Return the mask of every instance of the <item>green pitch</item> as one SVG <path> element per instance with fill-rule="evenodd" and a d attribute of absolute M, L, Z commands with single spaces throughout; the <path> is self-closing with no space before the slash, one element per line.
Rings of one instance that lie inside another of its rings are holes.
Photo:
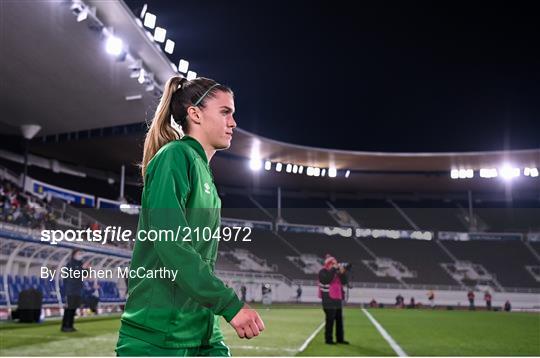
<path fill-rule="evenodd" d="M 540 356 L 540 314 L 523 313 L 448 311 L 375 309 L 369 311 L 373 316 L 408 355 L 415 356 L 439 355 L 448 356 L 502 356 L 517 355 Z M 345 311 L 345 326 L 346 338 L 351 345 L 325 346 L 321 329 L 304 351 L 299 351 L 308 337 L 319 327 L 323 320 L 323 312 L 319 307 L 275 306 L 269 309 L 257 307 L 267 327 L 262 336 L 251 340 L 240 340 L 227 324 L 223 324 L 226 341 L 235 356 L 295 356 L 384 356 L 395 355 L 394 351 L 360 309 L 348 307 Z M 20 324 L 0 324 L 0 355 L 5 356 L 114 356 L 119 320 L 116 316 L 99 318 L 80 318 L 76 320 L 77 333 L 60 333 L 58 320 L 36 325 Z"/>

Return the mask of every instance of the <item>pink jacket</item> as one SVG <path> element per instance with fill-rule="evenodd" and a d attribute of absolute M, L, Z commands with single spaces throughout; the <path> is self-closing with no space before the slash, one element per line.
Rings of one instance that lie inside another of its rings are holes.
<path fill-rule="evenodd" d="M 342 284 L 340 279 L 338 275 L 336 274 L 333 278 L 330 284 L 323 284 L 319 281 L 318 293 L 318 297 L 322 299 L 322 292 L 328 292 L 330 298 L 333 299 L 337 300 L 341 300 L 343 299 L 343 295 Z"/>

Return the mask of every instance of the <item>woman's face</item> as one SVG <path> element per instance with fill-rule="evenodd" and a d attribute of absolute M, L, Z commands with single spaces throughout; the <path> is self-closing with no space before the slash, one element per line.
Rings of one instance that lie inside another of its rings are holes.
<path fill-rule="evenodd" d="M 204 107 L 201 111 L 203 115 L 201 122 L 201 126 L 207 138 L 208 144 L 212 146 L 215 150 L 220 150 L 229 148 L 232 140 L 233 130 L 236 126 L 236 123 L 233 116 L 235 110 L 234 101 L 232 94 L 228 92 L 218 91 L 214 97 L 207 100 Z"/>

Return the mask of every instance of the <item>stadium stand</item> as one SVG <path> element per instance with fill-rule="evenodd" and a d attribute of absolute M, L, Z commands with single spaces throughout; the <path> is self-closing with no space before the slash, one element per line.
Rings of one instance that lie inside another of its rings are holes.
<path fill-rule="evenodd" d="M 503 287 L 516 288 L 523 288 L 527 287 L 536 288 L 540 288 L 540 284 L 526 269 L 525 265 L 538 265 L 538 261 L 521 241 L 469 241 L 465 242 L 445 241 L 444 244 L 458 259 L 465 260 L 480 264 L 491 273 L 494 274 L 496 279 Z"/>
<path fill-rule="evenodd" d="M 446 273 L 440 264 L 451 260 L 434 242 L 419 240 L 398 240 L 383 238 L 377 239 L 358 239 L 377 256 L 391 258 L 400 262 L 410 269 L 416 272 L 416 276 L 412 278 L 402 278 L 406 283 L 417 284 L 450 285 L 457 285 L 456 281 Z"/>
<path fill-rule="evenodd" d="M 299 198 L 283 196 L 282 203 L 282 216 L 285 221 L 288 222 L 300 224 L 312 224 L 334 226 L 339 225 L 328 213 L 330 209 L 323 199 L 311 198 Z"/>
<path fill-rule="evenodd" d="M 400 207 L 403 211 L 420 229 L 424 230 L 461 231 L 468 230 L 467 222 L 465 218 L 466 214 L 465 210 L 459 207 L 456 202 L 430 199 L 424 199 L 415 201 L 409 200 L 394 200 L 395 204 Z"/>
<path fill-rule="evenodd" d="M 221 276 L 230 277 L 231 284 L 248 283 L 254 287 L 260 282 L 271 282 L 287 290 L 299 285 L 313 285 L 317 271 L 325 255 L 329 253 L 352 265 L 351 278 L 353 287 L 391 287 L 407 289 L 439 289 L 456 290 L 480 287 L 494 291 L 529 291 L 540 289 L 540 242 L 496 241 L 497 235 L 488 240 L 453 241 L 449 240 L 421 240 L 378 237 L 349 237 L 304 231 L 303 227 L 339 226 L 344 216 L 336 214 L 338 210 L 351 216 L 360 226 L 398 230 L 411 230 L 411 226 L 435 231 L 466 232 L 467 222 L 466 213 L 460 203 L 430 199 L 417 201 L 400 199 L 396 200 L 371 199 L 361 200 L 343 199 L 331 200 L 287 193 L 282 197 L 282 220 L 277 228 L 276 196 L 260 194 L 237 193 L 226 190 L 221 193 L 224 218 L 238 219 L 245 223 L 267 223 L 268 229 L 252 228 L 251 242 L 233 241 L 221 242 L 216 268 Z M 98 209 L 74 204 L 58 198 L 50 198 L 46 201 L 21 190 L 13 181 L 2 179 L 0 190 L 0 221 L 13 226 L 37 229 L 48 227 L 83 228 L 96 224 L 103 226 L 119 226 L 136 231 L 138 216 L 125 214 L 116 209 Z M 32 287 L 42 291 L 45 308 L 57 307 L 63 300 L 63 280 L 58 281 L 59 293 L 54 282 L 38 278 L 31 268 L 25 273 L 21 265 L 13 265 L 7 275 L 0 275 L 0 308 L 9 302 L 14 307 L 22 290 Z M 526 232 L 537 228 L 535 212 L 505 211 L 484 208 L 476 210 L 487 228 L 503 231 L 513 228 Z M 125 283 L 101 280 L 97 282 L 100 306 L 110 304 L 119 305 L 124 301 Z M 87 178 L 77 178 L 81 183 L 72 183 L 69 189 L 94 188 L 94 181 Z M 12 252 L 12 239 L 2 238 L 2 247 Z M 34 170 L 42 180 L 51 179 L 57 174 L 46 176 Z M 65 250 L 52 255 L 57 262 Z M 486 215 L 480 210 L 494 210 L 494 215 Z M 301 232 L 287 231 L 290 224 Z M 503 221 L 501 215 L 511 218 Z M 484 203 L 484 207 L 497 204 Z M 6 267 L 7 261 L 0 264 Z"/>
<path fill-rule="evenodd" d="M 233 241 L 220 243 L 220 251 L 229 252 L 238 248 L 243 249 L 247 249 L 259 257 L 265 259 L 269 266 L 276 266 L 280 273 L 289 278 L 312 279 L 314 276 L 305 274 L 285 257 L 290 256 L 299 255 L 291 245 L 284 241 L 273 232 L 264 230 L 254 229 L 250 238 L 252 242 Z M 218 260 L 216 268 L 223 269 L 223 264 Z"/>
<path fill-rule="evenodd" d="M 233 218 L 261 221 L 266 221 L 271 220 L 271 217 L 261 210 L 255 204 L 248 196 L 230 193 L 221 192 L 220 196 L 222 203 L 222 217 Z"/>
<path fill-rule="evenodd" d="M 363 264 L 362 260 L 369 260 L 374 258 L 365 250 L 352 238 L 345 238 L 338 236 L 328 236 L 317 234 L 295 233 L 282 233 L 283 237 L 300 252 L 304 254 L 314 254 L 323 259 L 327 253 L 337 257 L 342 261 L 351 263 L 354 271 L 354 280 L 366 282 L 393 283 L 399 283 L 394 277 L 378 277 Z"/>
<path fill-rule="evenodd" d="M 396 229 L 411 229 L 411 225 L 404 219 L 394 207 L 385 200 L 367 199 L 364 200 L 338 199 L 332 202 L 332 203 L 336 208 L 345 209 L 356 221 L 362 227 L 385 229 L 391 228 Z"/>

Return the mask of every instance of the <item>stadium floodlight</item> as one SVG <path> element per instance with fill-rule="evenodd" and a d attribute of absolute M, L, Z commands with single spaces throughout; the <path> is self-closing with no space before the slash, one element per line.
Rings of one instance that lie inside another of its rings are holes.
<path fill-rule="evenodd" d="M 313 175 L 318 177 L 319 175 L 320 177 L 320 168 L 316 167 L 313 170 Z"/>
<path fill-rule="evenodd" d="M 71 5 L 70 8 L 73 13 L 77 16 L 77 22 L 81 22 L 87 19 L 88 17 L 88 9 L 84 3 L 80 0 L 73 0 Z"/>
<path fill-rule="evenodd" d="M 115 36 L 111 36 L 107 38 L 106 43 L 106 52 L 114 56 L 118 56 L 122 53 L 123 49 L 123 41 L 119 38 Z"/>
<path fill-rule="evenodd" d="M 142 99 L 142 95 L 141 94 L 137 94 L 135 95 L 131 95 L 125 96 L 125 100 L 127 101 L 131 101 L 138 100 Z"/>
<path fill-rule="evenodd" d="M 146 80 L 146 72 L 145 70 L 141 68 L 139 74 L 138 78 L 138 82 L 139 84 L 143 84 Z"/>
<path fill-rule="evenodd" d="M 142 69 L 142 60 L 139 59 L 135 61 L 130 65 L 127 67 L 131 70 L 130 74 L 130 78 L 138 78 Z"/>
<path fill-rule="evenodd" d="M 295 163 L 295 165 L 293 165 L 292 171 L 295 175 L 298 171 L 298 167 Z"/>
<path fill-rule="evenodd" d="M 506 180 L 510 180 L 516 177 L 520 177 L 520 170 L 519 168 L 513 167 L 510 165 L 504 165 L 499 171 L 502 178 Z"/>
<path fill-rule="evenodd" d="M 451 172 L 451 178 L 454 179 L 458 179 L 459 177 L 459 170 L 455 169 L 452 169 Z"/>
<path fill-rule="evenodd" d="M 275 168 L 276 172 L 281 172 L 282 168 L 282 163 L 278 162 L 277 164 L 276 162 L 276 166 Z"/>
<path fill-rule="evenodd" d="M 333 178 L 337 176 L 337 169 L 334 167 L 332 167 L 328 169 L 328 176 Z"/>
<path fill-rule="evenodd" d="M 264 166 L 265 170 L 267 170 L 267 171 L 271 169 L 271 165 L 272 165 L 271 161 L 265 161 L 265 165 Z"/>
<path fill-rule="evenodd" d="M 262 167 L 262 162 L 260 159 L 256 158 L 252 158 L 249 165 L 250 169 L 254 171 L 259 171 Z"/>
<path fill-rule="evenodd" d="M 186 76 L 187 80 L 192 80 L 196 78 L 197 78 L 197 73 L 193 71 L 188 71 Z"/>
<path fill-rule="evenodd" d="M 300 166 L 298 172 L 300 174 L 304 173 L 303 172 L 304 167 L 302 166 Z"/>
<path fill-rule="evenodd" d="M 311 166 L 307 167 L 306 173 L 308 176 L 312 176 L 313 174 L 313 167 L 309 167 Z"/>
<path fill-rule="evenodd" d="M 20 129 L 24 138 L 28 140 L 32 140 L 35 136 L 42 128 L 40 125 L 34 124 L 25 124 L 20 126 Z"/>
<path fill-rule="evenodd" d="M 154 14 L 147 12 L 146 13 L 144 19 L 144 26 L 153 30 L 156 24 L 156 17 Z"/>
<path fill-rule="evenodd" d="M 165 44 L 165 48 L 164 49 L 166 53 L 172 54 L 174 50 L 175 44 L 175 42 L 169 39 L 167 39 Z"/>
<path fill-rule="evenodd" d="M 538 168 L 534 167 L 531 168 L 527 167 L 525 169 L 524 167 L 523 175 L 526 176 L 534 177 L 538 177 Z"/>
<path fill-rule="evenodd" d="M 350 175 L 350 170 L 347 170 L 345 174 L 345 178 L 348 178 Z"/>
<path fill-rule="evenodd" d="M 159 27 L 156 27 L 154 31 L 154 39 L 156 42 L 163 43 L 165 40 L 167 31 L 163 28 Z"/>
<path fill-rule="evenodd" d="M 481 168 L 480 171 L 480 177 L 489 179 L 490 178 L 494 178 L 498 176 L 498 172 L 496 168 Z"/>
<path fill-rule="evenodd" d="M 81 22 L 87 19 L 88 15 L 88 11 L 85 7 L 77 16 L 77 22 Z"/>
<path fill-rule="evenodd" d="M 286 171 L 287 173 L 291 173 L 292 169 L 292 165 L 290 163 L 286 165 Z"/>
<path fill-rule="evenodd" d="M 74 14 L 78 14 L 84 7 L 84 5 L 81 0 L 72 0 L 72 5 L 71 3 L 70 9 Z"/>
<path fill-rule="evenodd" d="M 321 176 L 325 176 L 326 173 L 326 169 L 324 167 L 321 172 Z"/>
<path fill-rule="evenodd" d="M 181 59 L 179 62 L 178 68 L 179 72 L 184 73 L 184 74 L 187 73 L 189 66 L 189 62 L 187 60 Z"/>
<path fill-rule="evenodd" d="M 474 171 L 471 169 L 459 169 L 458 176 L 460 179 L 473 178 L 474 176 Z"/>
<path fill-rule="evenodd" d="M 148 7 L 146 3 L 143 6 L 140 14 L 140 18 L 144 19 L 146 14 L 147 10 Z"/>

